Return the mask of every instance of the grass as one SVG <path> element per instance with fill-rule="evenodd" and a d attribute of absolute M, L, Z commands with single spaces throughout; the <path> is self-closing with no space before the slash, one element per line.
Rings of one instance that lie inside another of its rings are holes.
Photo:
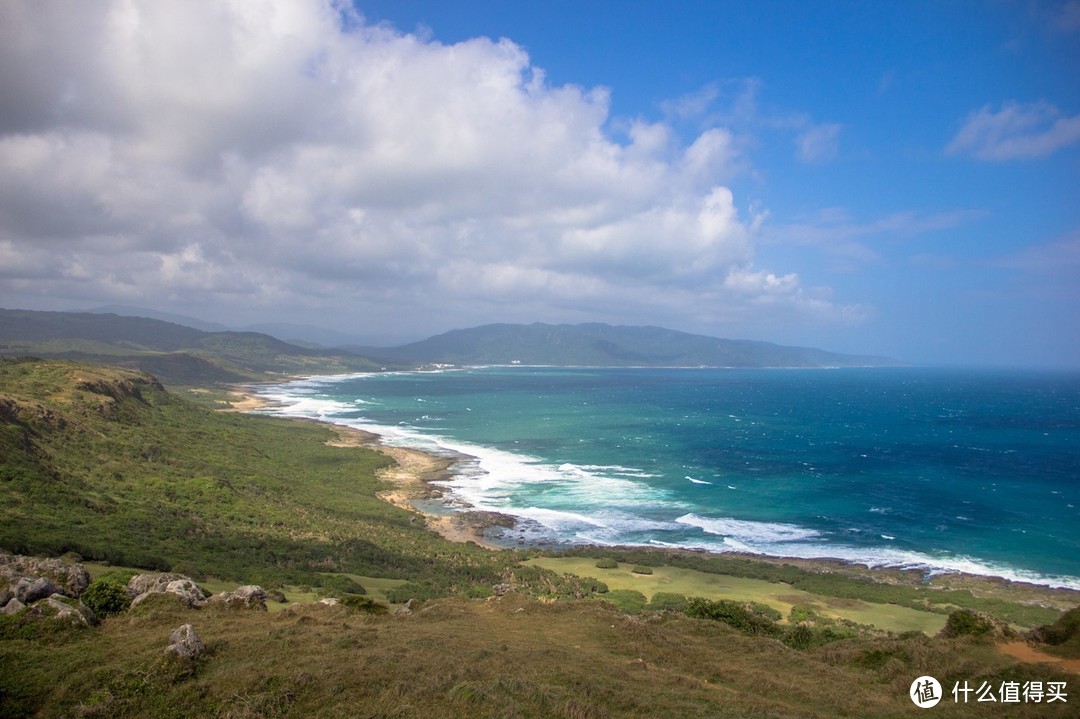
<path fill-rule="evenodd" d="M 836 598 L 797 589 L 787 584 L 715 574 L 669 566 L 654 567 L 651 576 L 633 572 L 634 565 L 622 564 L 614 569 L 596 569 L 596 559 L 584 557 L 537 557 L 527 562 L 555 572 L 599 578 L 612 590 L 637 590 L 650 599 L 658 592 L 676 593 L 688 597 L 698 597 L 763 603 L 773 607 L 786 618 L 796 604 L 813 607 L 819 614 L 836 619 L 844 619 L 894 632 L 917 631 L 933 635 L 944 627 L 947 616 L 895 605 Z"/>
<path fill-rule="evenodd" d="M 1005 659 L 974 644 L 917 637 L 835 645 L 818 650 L 794 651 L 775 641 L 744 636 L 718 623 L 674 615 L 634 618 L 592 602 L 543 603 L 514 594 L 497 600 L 440 599 L 407 617 L 378 616 L 316 605 L 296 606 L 274 614 L 183 609 L 167 605 L 108 619 L 100 627 L 42 641 L 0 642 L 0 713 L 10 717 L 28 716 L 31 709 L 40 717 L 161 717 L 214 716 L 249 717 L 772 717 L 907 716 L 913 710 L 906 693 L 912 678 L 926 672 L 940 678 L 993 679 L 1009 669 Z M 165 660 L 162 652 L 170 630 L 190 621 L 207 646 L 207 654 L 190 664 Z M 945 717 L 985 717 L 986 706 L 941 704 L 934 712 Z M 1043 706 L 1041 716 L 1073 716 L 1073 707 Z M 993 712 L 993 716 L 1023 716 L 1017 709 Z M 1048 681 L 1059 675 L 1045 670 L 1038 678 Z"/>

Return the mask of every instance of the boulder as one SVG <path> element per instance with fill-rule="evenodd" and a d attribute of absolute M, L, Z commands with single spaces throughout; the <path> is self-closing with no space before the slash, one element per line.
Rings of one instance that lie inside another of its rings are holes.
<path fill-rule="evenodd" d="M 11 578 L 9 588 L 14 597 L 25 604 L 29 604 L 56 594 L 60 594 L 61 590 L 48 577 L 18 575 Z"/>
<path fill-rule="evenodd" d="M 90 575 L 80 563 L 67 563 L 60 559 L 52 559 L 5 554 L 0 557 L 0 599 L 7 597 L 0 605 L 4 607 L 13 596 L 26 604 L 57 594 L 61 594 L 73 598 L 78 598 L 90 583 Z"/>
<path fill-rule="evenodd" d="M 0 613 L 9 615 L 17 613 L 26 607 L 24 604 L 16 598 L 12 597 L 0 607 Z"/>
<path fill-rule="evenodd" d="M 317 603 L 328 606 L 337 606 L 340 604 L 340 600 L 336 598 L 330 597 L 319 599 Z"/>
<path fill-rule="evenodd" d="M 204 651 L 204 644 L 192 624 L 188 623 L 174 629 L 169 635 L 169 645 L 165 648 L 164 653 L 173 653 L 182 658 L 195 659 Z"/>
<path fill-rule="evenodd" d="M 135 607 L 153 595 L 166 593 L 175 595 L 189 607 L 202 607 L 206 602 L 206 596 L 193 580 L 185 576 L 172 573 L 142 574 L 131 578 L 128 585 L 128 592 L 133 598 L 130 606 Z"/>
<path fill-rule="evenodd" d="M 161 592 L 171 582 L 178 580 L 190 579 L 184 575 L 176 573 L 148 573 L 134 576 L 129 580 L 127 589 L 130 596 L 133 599 L 138 596 L 150 592 Z"/>
<path fill-rule="evenodd" d="M 210 598 L 210 603 L 219 604 L 230 609 L 236 608 L 241 609 L 253 609 L 267 611 L 266 603 L 267 593 L 263 588 L 257 585 L 244 585 L 233 591 L 217 594 Z"/>
<path fill-rule="evenodd" d="M 418 604 L 417 600 L 415 598 L 411 598 L 402 606 L 397 608 L 394 612 L 394 616 L 408 616 L 412 615 L 414 610 Z"/>
<path fill-rule="evenodd" d="M 56 593 L 49 597 L 39 600 L 29 607 L 27 611 L 27 616 L 36 619 L 54 619 L 66 621 L 79 625 L 89 626 L 97 621 L 91 610 L 80 603 L 76 604 L 69 603 L 75 601 L 63 594 Z"/>

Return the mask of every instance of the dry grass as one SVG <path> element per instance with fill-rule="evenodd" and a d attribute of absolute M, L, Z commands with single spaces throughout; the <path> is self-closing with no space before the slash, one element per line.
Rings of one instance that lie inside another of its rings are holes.
<path fill-rule="evenodd" d="M 718 623 L 671 615 L 633 618 L 593 602 L 548 604 L 510 594 L 498 600 L 445 599 L 425 606 L 407 617 L 375 617 L 336 607 L 297 605 L 275 614 L 208 609 L 187 611 L 167 602 L 109 619 L 99 628 L 34 643 L 10 641 L 0 645 L 0 674 L 18 668 L 0 688 L 42 694 L 37 716 L 46 717 L 466 717 L 784 717 L 907 716 L 914 707 L 907 698 L 908 683 L 921 673 L 971 679 L 1016 671 L 994 648 L 922 637 L 874 642 L 842 642 L 815 652 L 797 652 L 773 641 L 743 636 Z M 162 653 L 171 628 L 191 621 L 207 645 L 207 653 L 192 664 L 166 659 Z M 943 716 L 988 716 L 985 707 L 941 706 L 936 713 Z M 991 712 L 993 716 L 1024 716 L 1022 706 L 1012 713 Z M 1045 712 L 1039 716 L 1073 716 L 1068 710 Z M 6 709 L 16 717 L 18 704 L 10 699 Z"/>

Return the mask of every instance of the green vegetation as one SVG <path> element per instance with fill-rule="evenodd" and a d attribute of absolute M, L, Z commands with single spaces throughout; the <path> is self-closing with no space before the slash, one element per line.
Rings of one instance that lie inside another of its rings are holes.
<path fill-rule="evenodd" d="M 284 374 L 320 374 L 376 370 L 386 364 L 344 351 L 311 349 L 283 342 L 267 335 L 250 332 L 209 332 L 158 320 L 107 314 L 28 311 L 0 309 L 0 355 L 45 357 L 97 362 L 153 373 L 168 384 L 191 385 L 215 382 L 272 381 Z"/>
<path fill-rule="evenodd" d="M 94 580 L 83 596 L 103 621 L 89 629 L 33 619 L 27 613 L 0 616 L 0 717 L 621 717 L 765 717 L 906 716 L 912 710 L 907 691 L 912 678 L 924 674 L 951 681 L 1067 680 L 1053 668 L 1026 669 L 975 636 L 939 637 L 948 609 L 983 603 L 1016 617 L 1030 611 L 1047 618 L 1042 629 L 1066 648 L 1075 638 L 1075 616 L 1007 601 L 902 583 L 878 586 L 866 577 L 822 573 L 777 562 L 605 548 L 602 570 L 594 549 L 554 556 L 449 543 L 426 528 L 422 517 L 376 499 L 387 457 L 365 448 L 328 446 L 335 432 L 321 425 L 218 412 L 169 393 L 150 376 L 58 361 L 0 360 L 0 547 L 21 553 L 85 558 Z M 213 593 L 256 582 L 287 601 L 269 601 L 269 612 L 185 608 L 166 595 L 124 610 L 119 591 L 136 571 L 180 569 Z M 171 630 L 184 623 L 194 624 L 206 647 L 198 659 L 184 660 L 162 654 Z M 943 705 L 935 711 L 949 717 L 984 717 L 984 705 Z M 1038 707 L 1050 718 L 1074 713 L 1068 704 Z M 339 596 L 338 607 L 312 602 L 328 595 Z M 397 614 L 387 604 L 417 600 Z"/>
<path fill-rule="evenodd" d="M 1048 645 L 1047 650 L 1056 655 L 1069 658 L 1080 658 L 1080 606 L 1063 613 L 1053 624 L 1040 627 L 1034 632 L 1035 639 Z"/>
<path fill-rule="evenodd" d="M 780 561 L 758 560 L 740 556 L 714 555 L 699 553 L 664 553 L 659 550 L 628 548 L 619 550 L 605 549 L 605 556 L 625 564 L 665 565 L 670 567 L 691 570 L 707 575 L 755 579 L 771 583 L 782 583 L 807 593 L 857 601 L 892 605 L 947 615 L 955 608 L 967 608 L 1001 618 L 1011 624 L 1027 628 L 1052 623 L 1062 611 L 1045 605 L 1044 599 L 1032 597 L 1023 603 L 998 596 L 979 596 L 969 589 L 944 589 L 924 584 L 919 577 L 895 577 L 893 583 L 874 581 L 865 570 L 831 567 L 826 571 L 816 571 Z M 591 559 L 596 550 L 587 546 L 561 552 L 560 556 L 569 558 L 584 557 Z"/>
<path fill-rule="evenodd" d="M 619 565 L 615 560 L 607 558 L 603 558 L 596 561 L 595 567 L 601 569 L 617 569 Z"/>
<path fill-rule="evenodd" d="M 103 619 L 114 614 L 118 614 L 129 607 L 131 600 L 125 587 L 108 581 L 95 581 L 90 584 L 80 597 L 81 601 L 92 610 L 98 619 Z"/>
<path fill-rule="evenodd" d="M 950 613 L 943 629 L 943 634 L 953 637 L 968 636 L 985 636 L 993 633 L 996 628 L 995 622 L 990 617 L 968 609 L 961 609 Z"/>
<path fill-rule="evenodd" d="M 642 592 L 654 602 L 659 593 L 675 593 L 687 597 L 700 597 L 717 600 L 722 599 L 768 605 L 782 616 L 788 615 L 796 605 L 811 608 L 821 616 L 897 632 L 912 631 L 935 634 L 943 628 L 947 617 L 942 613 L 889 604 L 833 596 L 826 587 L 819 593 L 809 592 L 779 581 L 734 576 L 667 565 L 654 567 L 652 575 L 633 574 L 627 565 L 620 569 L 603 571 L 604 583 L 612 589 L 631 589 Z M 592 557 L 535 557 L 527 563 L 560 573 L 586 577 L 596 573 Z M 760 566 L 761 576 L 768 576 L 769 564 Z M 846 582 L 838 582 L 840 589 L 847 588 Z M 672 562 L 678 562 L 678 555 L 671 555 Z"/>

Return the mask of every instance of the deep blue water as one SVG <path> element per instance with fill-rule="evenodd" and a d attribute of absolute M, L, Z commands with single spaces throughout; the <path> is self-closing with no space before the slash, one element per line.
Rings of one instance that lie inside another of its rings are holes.
<path fill-rule="evenodd" d="M 282 404 L 280 411 L 379 431 L 389 442 L 471 455 L 450 485 L 457 501 L 522 518 L 507 540 L 637 544 L 747 551 L 781 556 L 832 557 L 865 563 L 967 571 L 1080 588 L 1080 378 L 1079 374 L 898 368 L 813 370 L 661 369 L 586 369 L 503 367 L 428 373 L 399 373 L 311 379 L 263 389 Z"/>

